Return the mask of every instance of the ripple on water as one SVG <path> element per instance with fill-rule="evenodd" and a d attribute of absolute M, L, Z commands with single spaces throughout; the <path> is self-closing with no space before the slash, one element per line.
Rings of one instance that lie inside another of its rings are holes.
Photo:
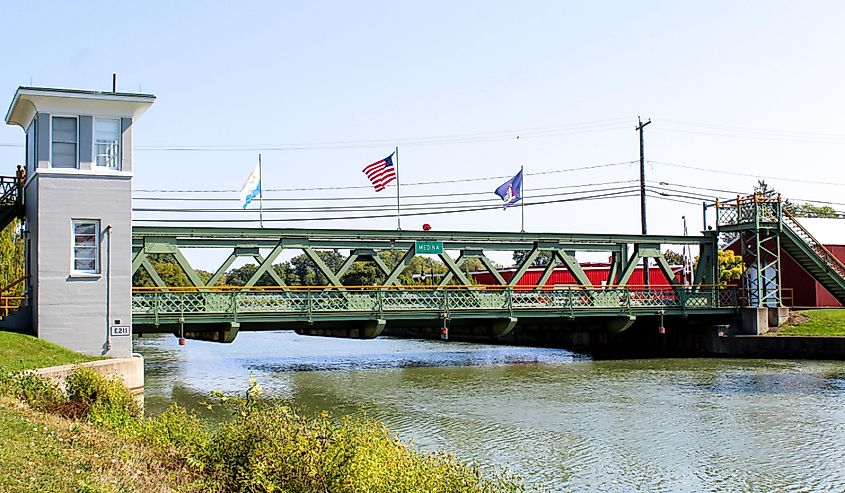
<path fill-rule="evenodd" d="M 360 341 L 300 337 L 290 333 L 243 333 L 231 346 L 191 342 L 180 348 L 172 338 L 144 338 L 138 349 L 147 356 L 147 400 L 157 406 L 171 399 L 191 404 L 212 390 L 242 391 L 252 371 L 267 394 L 285 397 L 308 413 L 325 409 L 335 414 L 361 412 L 384 421 L 400 438 L 427 449 L 446 449 L 465 459 L 478 461 L 485 469 L 505 466 L 552 491 L 667 492 L 845 491 L 845 365 L 838 362 L 804 362 L 749 360 L 674 360 L 590 361 L 566 351 L 391 339 Z"/>

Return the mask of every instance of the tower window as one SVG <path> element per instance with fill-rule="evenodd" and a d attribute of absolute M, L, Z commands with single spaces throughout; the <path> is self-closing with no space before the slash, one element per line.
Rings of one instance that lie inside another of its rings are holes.
<path fill-rule="evenodd" d="M 72 227 L 73 242 L 72 253 L 72 267 L 73 271 L 78 273 L 95 274 L 99 273 L 99 233 L 100 225 L 98 220 L 72 220 Z"/>
<path fill-rule="evenodd" d="M 116 119 L 95 119 L 94 124 L 94 153 L 96 166 L 117 169 L 119 168 L 120 154 L 120 140 L 121 136 L 120 127 L 120 120 Z"/>
<path fill-rule="evenodd" d="M 55 168 L 77 168 L 78 158 L 78 123 L 76 117 L 52 117 L 52 137 L 51 135 L 52 149 L 51 166 Z"/>

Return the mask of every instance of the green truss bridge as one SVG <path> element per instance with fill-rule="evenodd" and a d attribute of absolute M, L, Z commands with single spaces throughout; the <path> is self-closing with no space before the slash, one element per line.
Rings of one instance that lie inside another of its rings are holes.
<path fill-rule="evenodd" d="M 156 287 L 134 287 L 132 303 L 135 332 L 178 332 L 188 337 L 226 342 L 232 340 L 239 330 L 294 329 L 303 334 L 369 338 L 381 334 L 385 327 L 448 327 L 489 336 L 503 336 L 517 324 L 553 327 L 586 320 L 612 331 L 624 330 L 639 317 L 732 320 L 740 303 L 738 289 L 717 287 L 716 232 L 700 236 L 664 236 L 474 232 L 420 232 L 412 231 L 138 227 L 133 227 L 133 274 L 144 270 Z M 271 266 L 286 249 L 304 254 L 329 282 L 327 286 L 288 286 Z M 414 257 L 424 253 L 438 256 L 448 270 L 434 286 L 403 285 L 399 279 Z M 661 245 L 695 245 L 701 251 L 692 285 L 680 285 L 661 251 Z M 594 286 L 576 259 L 577 252 L 600 252 L 610 258 L 609 285 Z M 225 259 L 205 282 L 187 259 L 191 249 L 220 250 Z M 370 262 L 384 275 L 379 286 L 348 286 L 341 281 L 356 262 Z M 670 282 L 669 286 L 635 286 L 628 284 L 635 269 L 645 259 L 658 266 Z M 259 263 L 255 272 L 243 286 L 219 286 L 219 281 L 240 256 Z M 191 287 L 167 286 L 150 259 L 166 255 L 184 271 Z M 488 256 L 489 251 L 526 251 L 514 274 L 507 281 Z M 463 268 L 468 259 L 478 259 L 498 282 L 493 285 L 476 285 Z M 549 260 L 535 286 L 517 284 L 541 254 Z M 555 268 L 563 265 L 577 281 L 572 285 L 546 285 Z M 318 253 L 322 251 L 348 252 L 340 268 L 331 269 Z M 398 251 L 396 265 L 388 265 L 378 252 Z M 261 277 L 272 278 L 273 286 L 256 286 Z"/>
<path fill-rule="evenodd" d="M 653 320 L 656 325 L 668 318 L 707 323 L 735 322 L 742 307 L 781 308 L 780 264 L 782 253 L 788 254 L 841 301 L 845 302 L 845 266 L 783 208 L 780 199 L 754 195 L 728 203 L 716 203 L 716 229 L 692 236 L 475 232 L 434 232 L 327 229 L 212 228 L 134 226 L 132 273 L 146 272 L 154 287 L 134 287 L 132 305 L 135 332 L 177 332 L 187 337 L 224 342 L 232 341 L 239 330 L 292 329 L 304 334 L 367 338 L 379 336 L 386 327 L 449 327 L 475 335 L 504 336 L 517 325 L 558 330 L 569 327 L 599 327 L 610 332 L 624 330 L 638 319 Z M 272 267 L 284 250 L 304 254 L 329 283 L 324 286 L 288 286 Z M 433 286 L 402 284 L 402 275 L 417 254 L 437 255 L 448 270 Z M 700 251 L 691 284 L 680 284 L 661 252 L 664 245 L 692 245 Z M 746 268 L 739 287 L 719 287 L 718 245 L 722 244 L 742 255 Z M 611 259 L 607 285 L 593 285 L 575 255 L 586 252 L 599 252 Z M 381 284 L 373 286 L 345 286 L 343 279 L 354 263 L 369 262 L 383 275 Z M 243 286 L 219 286 L 228 269 L 242 256 L 258 263 L 256 270 Z M 646 260 L 659 267 L 670 284 L 665 286 L 639 286 L 629 284 L 635 269 Z M 225 258 L 215 272 L 203 279 L 185 255 L 195 249 L 218 251 L 216 258 Z M 184 273 L 190 286 L 167 286 L 152 260 L 167 255 Z M 508 280 L 488 257 L 488 252 L 527 252 Z M 491 285 L 477 285 L 463 267 L 471 259 L 477 259 L 497 282 Z M 537 282 L 530 287 L 519 282 L 541 254 L 548 260 Z M 576 281 L 571 285 L 547 285 L 555 268 L 563 266 Z M 331 269 L 318 252 L 328 250 L 346 255 L 339 268 Z M 392 250 L 398 260 L 389 265 L 379 253 Z"/>

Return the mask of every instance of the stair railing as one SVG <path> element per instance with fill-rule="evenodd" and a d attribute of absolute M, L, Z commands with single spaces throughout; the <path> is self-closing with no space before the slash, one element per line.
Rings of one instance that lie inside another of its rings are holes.
<path fill-rule="evenodd" d="M 10 296 L 6 294 L 18 285 L 27 280 L 30 276 L 23 276 L 4 287 L 0 289 L 0 318 L 4 318 L 10 314 L 13 311 L 20 307 L 20 306 L 26 298 L 25 294 L 20 296 Z"/>
<path fill-rule="evenodd" d="M 820 242 L 813 237 L 796 219 L 790 212 L 784 209 L 783 212 L 783 223 L 820 257 L 825 263 L 829 267 L 837 273 L 841 278 L 845 279 L 845 264 L 834 255 Z"/>

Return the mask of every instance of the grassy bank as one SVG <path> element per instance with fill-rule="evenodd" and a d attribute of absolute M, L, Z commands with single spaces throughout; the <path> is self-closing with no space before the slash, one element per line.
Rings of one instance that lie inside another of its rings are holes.
<path fill-rule="evenodd" d="M 36 411 L 16 400 L 8 397 L 0 397 L 0 435 L 4 443 L 0 450 L 0 492 L 85 493 L 128 492 L 202 491 L 201 479 L 192 471 L 163 461 L 148 447 L 133 441 L 126 440 L 87 424 Z"/>
<path fill-rule="evenodd" d="M 32 369 L 69 364 L 75 364 L 95 360 L 100 358 L 79 354 L 52 343 L 30 336 L 17 333 L 0 331 L 0 366 L 10 370 Z"/>
<path fill-rule="evenodd" d="M 845 309 L 820 309 L 818 310 L 808 310 L 793 313 L 789 320 L 775 335 L 827 336 L 845 336 Z"/>
<path fill-rule="evenodd" d="M 232 417 L 214 429 L 186 409 L 175 406 L 153 419 L 145 419 L 131 393 L 118 380 L 109 380 L 88 368 L 76 368 L 68 377 L 63 390 L 31 373 L 0 370 L 0 436 L 4 441 L 0 453 L 0 492 L 27 492 L 31 491 L 89 493 L 110 492 L 296 492 L 300 493 L 405 492 L 444 492 L 491 493 L 524 491 L 521 482 L 506 474 L 483 476 L 475 465 L 462 463 L 446 453 L 423 453 L 398 441 L 379 421 L 358 417 L 335 419 L 324 412 L 314 417 L 303 416 L 283 403 L 261 399 L 259 385 L 253 380 L 244 396 L 211 395 L 207 404 L 227 412 Z"/>

